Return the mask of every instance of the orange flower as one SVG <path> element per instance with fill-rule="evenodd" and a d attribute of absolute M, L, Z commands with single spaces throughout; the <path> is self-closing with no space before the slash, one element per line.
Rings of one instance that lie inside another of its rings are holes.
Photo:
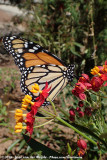
<path fill-rule="evenodd" d="M 19 121 L 17 124 L 16 122 L 15 131 L 17 133 L 18 133 L 22 131 L 22 129 L 26 129 L 27 127 L 22 125 L 21 121 L 20 123 Z"/>
<path fill-rule="evenodd" d="M 99 73 L 100 69 L 96 66 L 92 69 L 91 70 L 91 74 L 94 75 L 100 75 L 98 76 L 102 75 Z"/>
<path fill-rule="evenodd" d="M 24 117 L 27 115 L 22 113 L 24 112 L 20 109 L 16 109 L 15 116 L 16 122 L 24 122 L 23 116 Z"/>
<path fill-rule="evenodd" d="M 32 90 L 29 90 L 33 93 L 37 93 L 40 92 L 41 94 L 41 90 L 39 88 L 38 84 L 34 83 L 33 87 L 32 85 Z"/>
<path fill-rule="evenodd" d="M 83 157 L 85 153 L 86 152 L 82 149 L 81 148 L 78 152 L 78 156 L 81 157 Z"/>
<path fill-rule="evenodd" d="M 24 99 L 22 99 L 22 104 L 21 109 L 24 110 L 25 110 L 30 107 L 30 106 L 34 104 L 34 102 L 32 102 L 32 97 L 28 95 L 25 95 Z"/>

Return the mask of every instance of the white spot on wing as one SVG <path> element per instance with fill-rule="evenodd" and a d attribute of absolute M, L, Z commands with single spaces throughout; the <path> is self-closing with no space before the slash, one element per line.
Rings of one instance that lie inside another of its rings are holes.
<path fill-rule="evenodd" d="M 35 45 L 33 48 L 34 50 L 38 50 L 38 49 Z"/>
<path fill-rule="evenodd" d="M 12 40 L 15 38 L 11 37 L 9 38 Z"/>
<path fill-rule="evenodd" d="M 29 49 L 29 52 L 34 52 L 34 49 Z"/>
<path fill-rule="evenodd" d="M 28 46 L 28 44 L 23 45 L 25 46 L 26 49 Z"/>
<path fill-rule="evenodd" d="M 22 49 L 18 49 L 18 52 L 21 53 L 24 51 Z"/>

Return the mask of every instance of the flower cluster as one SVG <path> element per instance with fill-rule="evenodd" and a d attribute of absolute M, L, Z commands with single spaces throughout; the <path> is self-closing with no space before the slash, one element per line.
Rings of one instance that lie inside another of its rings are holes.
<path fill-rule="evenodd" d="M 79 148 L 78 155 L 79 157 L 84 156 L 85 153 L 87 148 L 87 143 L 84 141 L 86 140 L 80 139 L 77 141 L 77 145 Z"/>
<path fill-rule="evenodd" d="M 107 86 L 107 82 L 104 84 L 105 81 L 107 81 L 107 61 L 105 61 L 105 65 L 101 66 L 96 66 L 92 69 L 91 70 L 91 74 L 95 76 L 94 77 L 93 76 L 91 80 L 87 74 L 82 74 L 82 78 L 81 76 L 78 81 L 75 86 L 75 87 L 72 91 L 73 94 L 80 99 L 80 100 L 77 107 L 76 108 L 76 109 L 71 108 L 69 111 L 70 116 L 70 120 L 73 121 L 75 120 L 75 116 L 78 115 L 80 117 L 84 117 L 84 115 L 89 116 L 91 116 L 93 110 L 91 106 L 87 106 L 87 107 L 84 106 L 84 102 L 82 102 L 86 100 L 86 93 L 87 95 L 89 90 L 96 92 L 98 92 L 99 91 L 101 87 Z"/>
<path fill-rule="evenodd" d="M 48 84 L 47 81 L 45 87 L 42 91 L 40 90 L 38 85 L 36 84 L 33 85 L 32 88 L 31 92 L 34 93 L 38 93 L 38 92 L 40 93 L 38 97 L 35 100 L 35 102 L 32 101 L 32 97 L 28 95 L 25 95 L 24 99 L 22 100 L 22 104 L 21 109 L 16 109 L 15 116 L 16 121 L 15 132 L 17 133 L 22 131 L 22 129 L 25 129 L 27 133 L 28 132 L 30 133 L 30 137 L 32 135 L 33 131 L 33 127 L 35 119 L 35 116 L 37 112 L 39 107 L 43 104 L 46 98 L 48 97 L 49 93 L 49 92 L 51 88 L 48 88 Z M 26 109 L 31 109 L 29 110 L 31 111 L 26 114 L 23 113 L 24 110 L 28 110 Z M 22 124 L 24 123 L 25 125 Z"/>
<path fill-rule="evenodd" d="M 86 99 L 86 95 L 85 92 L 89 90 L 94 90 L 92 91 L 98 92 L 102 86 L 107 86 L 107 82 L 104 84 L 105 81 L 107 81 L 107 60 L 105 61 L 105 65 L 101 66 L 96 66 L 92 69 L 91 70 L 91 74 L 95 76 L 91 78 L 93 79 L 90 80 L 89 76 L 86 74 L 82 74 L 82 77 L 79 78 L 78 82 L 77 82 L 75 87 L 72 91 L 72 95 L 73 94 L 79 98 L 80 100 L 84 100 Z"/>
<path fill-rule="evenodd" d="M 69 110 L 70 118 L 71 121 L 74 121 L 76 116 L 76 115 L 80 117 L 84 117 L 86 115 L 87 116 L 91 116 L 92 115 L 92 111 L 93 111 L 92 107 L 84 107 L 83 109 L 84 104 L 83 101 L 79 101 L 78 106 L 77 105 L 76 109 L 72 108 Z"/>

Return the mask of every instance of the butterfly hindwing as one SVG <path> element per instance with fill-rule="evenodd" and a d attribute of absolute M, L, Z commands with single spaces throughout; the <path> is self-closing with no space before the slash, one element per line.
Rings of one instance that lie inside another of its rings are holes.
<path fill-rule="evenodd" d="M 28 68 L 27 70 L 23 72 L 21 80 L 21 85 L 22 91 L 26 94 L 28 94 L 32 96 L 34 100 L 37 96 L 38 98 L 38 93 L 34 93 L 34 94 L 29 91 L 32 89 L 32 85 L 35 83 L 39 84 L 40 90 L 43 90 L 45 86 L 45 84 L 47 81 L 50 88 L 51 86 L 51 91 L 49 93 L 49 98 L 52 100 L 56 97 L 61 90 L 66 86 L 68 82 L 67 77 L 64 78 L 63 74 L 63 70 L 66 70 L 66 67 L 59 66 L 53 65 L 49 64 L 51 65 L 41 65 L 40 67 L 40 65 L 33 67 Z M 46 103 L 48 104 L 48 102 L 46 99 Z"/>

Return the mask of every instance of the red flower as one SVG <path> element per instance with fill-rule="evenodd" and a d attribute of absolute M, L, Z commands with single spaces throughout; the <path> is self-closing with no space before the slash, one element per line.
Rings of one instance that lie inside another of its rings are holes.
<path fill-rule="evenodd" d="M 85 93 L 80 93 L 82 92 L 78 93 L 77 94 L 75 87 L 72 91 L 72 95 L 73 94 L 78 97 L 80 98 L 78 99 L 85 100 L 86 98 L 86 97 Z"/>
<path fill-rule="evenodd" d="M 69 111 L 70 116 L 70 120 L 73 121 L 75 120 L 75 111 L 72 107 Z"/>
<path fill-rule="evenodd" d="M 82 74 L 82 77 L 79 78 L 79 82 L 86 83 L 90 81 L 89 76 L 86 74 Z"/>
<path fill-rule="evenodd" d="M 96 92 L 99 91 L 99 90 L 102 85 L 104 81 L 99 77 L 94 77 L 91 79 L 92 89 L 92 90 Z"/>
<path fill-rule="evenodd" d="M 45 99 L 43 95 L 41 94 L 40 93 L 39 97 L 38 97 L 34 100 L 36 101 L 34 105 L 39 107 L 44 103 Z"/>
<path fill-rule="evenodd" d="M 100 76 L 103 81 L 107 81 L 107 74 L 101 74 L 101 76 Z"/>
<path fill-rule="evenodd" d="M 100 75 L 101 74 L 104 73 L 103 70 L 103 66 L 98 66 L 99 70 Z"/>
<path fill-rule="evenodd" d="M 25 121 L 27 125 L 27 129 L 26 127 L 27 132 L 31 133 L 29 134 L 32 135 L 33 131 L 33 126 L 35 119 L 33 110 L 31 110 L 31 111 L 27 113 L 26 120 Z"/>
<path fill-rule="evenodd" d="M 78 96 L 81 100 L 85 100 L 86 99 L 86 95 L 84 93 L 80 93 Z"/>
<path fill-rule="evenodd" d="M 87 142 L 86 144 L 85 140 L 81 139 L 80 138 L 77 142 L 78 147 L 81 149 L 86 150 L 87 148 Z"/>
<path fill-rule="evenodd" d="M 84 84 L 80 82 L 79 82 L 77 83 L 76 84 L 75 89 L 77 93 L 81 93 L 85 91 L 86 88 Z"/>
<path fill-rule="evenodd" d="M 70 116 L 70 120 L 73 121 L 75 121 L 75 117 L 74 116 Z"/>
<path fill-rule="evenodd" d="M 78 93 L 77 93 L 75 88 L 72 89 L 72 94 L 78 97 Z"/>
<path fill-rule="evenodd" d="M 85 110 L 85 112 L 84 112 L 86 115 L 91 116 L 92 114 L 92 108 L 88 107 L 86 107 Z"/>
<path fill-rule="evenodd" d="M 107 65 L 107 59 L 105 62 L 105 65 Z"/>
<path fill-rule="evenodd" d="M 83 100 L 87 97 L 86 96 L 83 92 L 84 92 L 86 88 L 84 84 L 80 82 L 79 82 L 77 83 L 76 84 L 76 85 L 74 89 L 72 90 L 72 94 L 73 94 L 78 97 L 82 100 Z"/>
<path fill-rule="evenodd" d="M 45 87 L 42 91 L 42 93 L 39 93 L 46 99 L 48 97 L 49 93 L 47 92 L 49 92 L 51 88 L 52 87 L 48 88 L 48 83 L 47 81 Z"/>
<path fill-rule="evenodd" d="M 83 88 L 87 89 L 91 89 L 92 88 L 90 82 L 89 76 L 86 74 L 82 74 L 82 77 L 79 78 L 79 82 L 81 82 L 85 87 Z"/>
<path fill-rule="evenodd" d="M 79 113 L 79 117 L 84 117 L 84 112 L 80 111 L 77 113 Z"/>
<path fill-rule="evenodd" d="M 76 85 L 74 89 L 72 90 L 72 94 L 73 94 L 81 99 L 81 100 L 85 100 L 86 98 L 86 96 L 84 92 L 88 89 L 91 89 L 92 87 L 93 86 L 89 83 L 90 79 L 89 81 L 89 76 L 85 74 L 81 74 L 84 76 L 82 77 L 80 77 L 78 83 L 76 83 Z"/>
<path fill-rule="evenodd" d="M 33 132 L 33 123 L 31 123 L 27 122 L 26 125 L 27 123 L 26 133 L 29 132 L 31 137 L 32 134 Z"/>
<path fill-rule="evenodd" d="M 85 153 L 86 152 L 82 149 L 81 148 L 78 152 L 78 156 L 81 157 L 83 157 Z"/>
<path fill-rule="evenodd" d="M 69 111 L 70 116 L 75 116 L 75 111 L 72 107 Z"/>
<path fill-rule="evenodd" d="M 87 89 L 92 89 L 92 85 L 89 83 L 84 83 L 84 85 L 85 85 Z"/>
<path fill-rule="evenodd" d="M 40 107 L 44 102 L 47 97 L 48 97 L 49 93 L 47 92 L 49 92 L 51 88 L 52 87 L 48 88 L 48 82 L 46 82 L 46 86 L 45 87 L 40 93 L 39 97 L 38 97 L 34 100 L 36 101 L 34 105 Z"/>
<path fill-rule="evenodd" d="M 83 101 L 79 101 L 78 105 L 79 107 L 83 107 L 84 105 Z"/>
<path fill-rule="evenodd" d="M 81 109 L 82 108 L 78 107 L 76 109 L 77 112 L 81 111 Z"/>
<path fill-rule="evenodd" d="M 104 86 L 107 86 L 107 83 L 105 83 Z"/>

